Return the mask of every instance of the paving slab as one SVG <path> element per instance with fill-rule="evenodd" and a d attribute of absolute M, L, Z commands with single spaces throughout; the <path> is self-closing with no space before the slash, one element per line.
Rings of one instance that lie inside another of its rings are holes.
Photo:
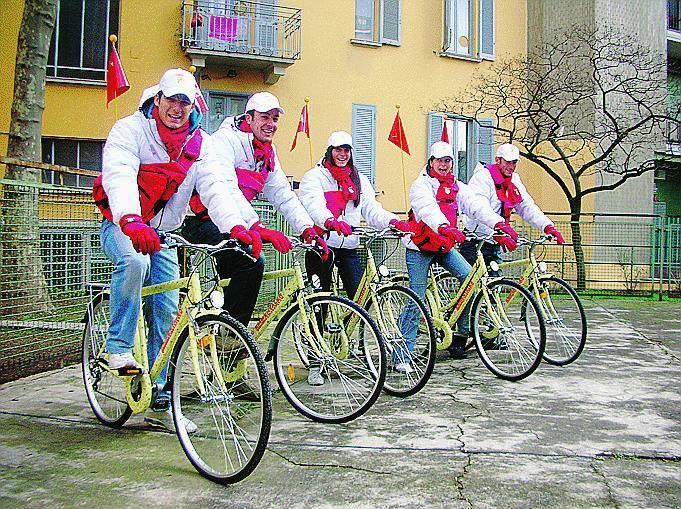
<path fill-rule="evenodd" d="M 278 391 L 274 395 L 274 421 L 267 452 L 255 472 L 239 484 L 223 487 L 205 480 L 191 467 L 174 435 L 152 430 L 136 415 L 119 431 L 100 426 L 88 406 L 78 365 L 0 385 L 0 507 L 92 507 L 105 504 L 116 507 L 377 507 L 518 507 L 681 507 L 681 346 L 680 303 L 645 301 L 585 300 L 590 327 L 587 348 L 577 362 L 564 368 L 544 364 L 528 379 L 513 384 L 493 377 L 475 356 L 461 361 L 438 361 L 432 379 L 419 394 L 404 400 L 383 395 L 365 416 L 344 425 L 319 425 L 297 414 Z"/>

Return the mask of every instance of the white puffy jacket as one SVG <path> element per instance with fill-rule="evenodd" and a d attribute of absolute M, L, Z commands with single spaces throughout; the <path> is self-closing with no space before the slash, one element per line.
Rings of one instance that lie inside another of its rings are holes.
<path fill-rule="evenodd" d="M 284 217 L 294 230 L 300 232 L 314 224 L 312 220 L 293 191 L 289 182 L 282 169 L 276 153 L 276 149 L 273 145 L 275 160 L 275 169 L 268 174 L 262 192 L 264 196 Z M 214 142 L 220 146 L 220 151 L 233 162 L 232 167 L 252 170 L 256 170 L 253 146 L 253 134 L 241 131 L 238 127 L 241 117 L 228 117 L 223 122 L 218 130 L 212 136 Z M 241 191 L 235 199 L 245 221 L 250 226 L 258 221 L 258 215 Z"/>
<path fill-rule="evenodd" d="M 320 162 L 315 167 L 306 172 L 300 183 L 299 192 L 300 200 L 314 221 L 316 225 L 323 228 L 327 219 L 334 217 L 327 207 L 324 193 L 328 191 L 339 191 L 340 187 L 327 168 Z M 346 222 L 352 226 L 359 226 L 363 217 L 370 226 L 376 228 L 386 228 L 392 219 L 399 219 L 396 215 L 384 209 L 375 197 L 375 191 L 367 177 L 360 173 L 361 194 L 358 206 L 355 205 L 354 200 L 348 202 L 344 211 L 338 219 Z M 359 235 L 342 236 L 331 230 L 327 243 L 331 247 L 353 249 L 359 246 Z"/>
<path fill-rule="evenodd" d="M 553 224 L 551 220 L 546 217 L 536 204 L 525 188 L 518 173 L 514 172 L 511 178 L 512 183 L 516 186 L 522 198 L 522 202 L 515 206 L 515 210 L 522 219 L 542 231 L 548 224 Z M 502 204 L 497 195 L 495 185 L 489 170 L 482 164 L 478 163 L 475 168 L 474 173 L 468 185 L 472 192 L 479 196 L 490 205 L 493 210 L 501 215 L 502 211 Z M 477 218 L 467 216 L 464 220 L 464 224 L 467 229 L 486 236 L 492 232 L 492 228 L 476 219 Z"/>
<path fill-rule="evenodd" d="M 422 221 L 436 233 L 442 224 L 450 224 L 437 203 L 436 196 L 440 183 L 437 179 L 428 175 L 426 166 L 421 173 L 413 183 L 410 190 L 410 201 L 416 220 Z M 479 197 L 464 183 L 457 181 L 458 191 L 456 198 L 459 213 L 463 213 L 468 217 L 474 217 L 478 221 L 493 228 L 496 223 L 503 221 L 503 217 L 493 211 L 485 201 Z M 409 249 L 418 250 L 417 246 L 405 237 L 404 242 Z"/>
<path fill-rule="evenodd" d="M 141 214 L 137 178 L 140 164 L 169 162 L 170 159 L 158 132 L 155 120 L 146 118 L 141 111 L 137 112 L 116 122 L 110 131 L 103 150 L 102 184 L 108 198 L 114 223 L 118 224 L 122 216 L 129 214 Z M 224 172 L 224 164 L 214 149 L 209 135 L 202 133 L 203 137 L 200 156 L 189 169 L 186 177 L 176 192 L 159 212 L 153 217 L 149 224 L 153 227 L 169 231 L 180 227 L 188 211 L 188 204 L 195 186 L 211 218 L 222 232 L 229 232 L 236 224 L 245 224 L 232 196 L 240 194 L 234 171 Z"/>

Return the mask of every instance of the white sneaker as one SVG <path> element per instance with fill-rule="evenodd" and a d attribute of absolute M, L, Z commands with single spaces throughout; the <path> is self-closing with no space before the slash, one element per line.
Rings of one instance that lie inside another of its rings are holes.
<path fill-rule="evenodd" d="M 406 374 L 410 374 L 414 372 L 413 368 L 409 362 L 400 362 L 395 365 L 394 370 L 400 373 Z"/>
<path fill-rule="evenodd" d="M 144 422 L 154 427 L 162 428 L 175 434 L 176 430 L 174 423 L 172 411 L 171 409 L 160 411 L 154 411 L 150 409 L 145 413 Z M 195 423 L 189 419 L 183 416 L 180 419 L 181 424 L 189 435 L 197 431 L 197 427 Z"/>
<path fill-rule="evenodd" d="M 324 384 L 324 379 L 321 373 L 321 367 L 313 367 L 310 368 L 307 380 L 308 384 L 312 386 L 320 386 Z"/>
<path fill-rule="evenodd" d="M 136 361 L 131 352 L 127 352 L 119 354 L 109 354 L 108 359 L 108 365 L 110 369 L 131 369 L 142 370 L 142 366 Z"/>

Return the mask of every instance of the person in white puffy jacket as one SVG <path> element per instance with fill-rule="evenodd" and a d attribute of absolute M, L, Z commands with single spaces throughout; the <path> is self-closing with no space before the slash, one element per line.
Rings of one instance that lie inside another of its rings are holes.
<path fill-rule="evenodd" d="M 504 222 L 508 225 L 512 212 L 515 210 L 521 218 L 548 235 L 555 237 L 558 244 L 563 244 L 564 240 L 561 234 L 535 203 L 523 184 L 519 175 L 515 170 L 520 157 L 519 149 L 510 143 L 499 145 L 497 150 L 494 164 L 477 163 L 474 173 L 468 184 L 470 189 L 483 200 L 490 205 L 493 210 L 504 218 Z M 487 265 L 492 261 L 501 262 L 502 245 L 485 243 L 481 250 Z M 467 216 L 464 221 L 465 229 L 483 235 L 488 235 L 492 232 L 489 226 L 473 217 Z M 460 252 L 470 264 L 475 262 L 479 241 L 468 240 L 460 246 Z M 517 240 L 517 234 L 512 240 Z"/>
<path fill-rule="evenodd" d="M 453 173 L 453 153 L 452 146 L 446 142 L 438 141 L 431 146 L 429 159 L 422 172 L 412 184 L 409 195 L 413 213 L 411 229 L 415 233 L 407 243 L 406 263 L 409 275 L 409 285 L 421 298 L 425 297 L 429 267 L 434 263 L 438 263 L 456 277 L 462 283 L 470 272 L 471 266 L 457 250 L 453 249 L 455 245 L 464 242 L 465 236 L 457 227 L 458 210 L 492 228 L 511 229 L 503 224 L 503 218 L 494 212 L 486 202 L 478 197 L 463 183 L 458 181 Z M 467 306 L 457 324 L 458 331 L 449 349 L 450 356 L 454 358 L 465 358 L 465 345 L 469 330 L 469 310 Z"/>
<path fill-rule="evenodd" d="M 187 212 L 191 194 L 195 188 L 207 206 L 208 212 L 222 233 L 244 229 L 244 221 L 232 197 L 238 192 L 235 174 L 224 171 L 208 135 L 199 129 L 200 112 L 193 107 L 198 89 L 192 73 L 181 69 L 171 69 L 164 74 L 159 84 L 144 91 L 137 112 L 116 122 L 108 135 L 104 148 L 102 175 L 95 181 L 93 196 L 104 217 L 100 231 L 102 250 L 115 266 L 111 277 L 110 298 L 111 320 L 107 338 L 107 360 L 109 367 L 130 374 L 139 373 L 142 369 L 131 353 L 141 302 L 142 285 L 161 283 L 177 278 L 179 273 L 176 249 L 162 249 L 155 228 L 170 232 L 180 226 Z M 177 313 L 179 295 L 177 290 L 146 297 L 149 361 L 153 362 Z M 169 393 L 164 387 L 166 374 L 165 368 L 155 382 L 161 389 L 147 417 L 147 422 L 173 428 Z M 197 428 L 187 419 L 184 425 L 189 433 Z M 240 239 L 251 243 L 251 237 L 246 235 Z"/>
<path fill-rule="evenodd" d="M 317 242 L 323 250 L 326 245 L 312 228 L 313 222 L 297 197 L 281 167 L 272 141 L 278 127 L 279 117 L 284 111 L 276 97 L 268 92 L 259 92 L 251 96 L 247 102 L 245 113 L 239 116 L 226 118 L 211 138 L 219 149 L 226 173 L 235 171 L 240 191 L 232 197 L 251 233 L 272 244 L 277 251 L 285 253 L 291 249 L 290 239 L 281 232 L 264 226 L 250 202 L 260 194 L 278 210 L 297 232 L 301 232 L 305 242 Z M 226 251 L 216 255 L 218 273 L 223 278 L 230 278 L 230 284 L 225 288 L 224 309 L 247 327 L 253 313 L 264 272 L 264 257 L 258 253 L 254 262 L 234 252 Z M 195 215 L 187 218 L 183 230 L 184 236 L 195 242 L 217 244 L 222 238 L 219 227 L 208 216 L 200 201 L 195 196 L 192 200 L 192 210 Z"/>
<path fill-rule="evenodd" d="M 306 253 L 306 268 L 308 276 L 318 275 L 323 290 L 329 290 L 331 286 L 333 264 L 338 267 L 339 274 L 349 297 L 353 298 L 359 285 L 363 271 L 358 250 L 359 236 L 352 234 L 352 227 L 359 226 L 362 218 L 372 227 L 382 229 L 391 225 L 404 232 L 409 231 L 409 225 L 395 214 L 384 209 L 375 197 L 375 191 L 367 177 L 357 171 L 352 158 L 353 142 L 350 134 L 343 131 L 332 132 L 329 138 L 325 154 L 315 167 L 306 172 L 300 183 L 299 194 L 301 202 L 312 218 L 318 231 L 328 230 L 329 236 L 327 242 L 333 255 L 325 261 L 313 253 Z M 317 367 L 310 368 L 308 380 L 311 385 L 321 385 L 324 381 Z"/>

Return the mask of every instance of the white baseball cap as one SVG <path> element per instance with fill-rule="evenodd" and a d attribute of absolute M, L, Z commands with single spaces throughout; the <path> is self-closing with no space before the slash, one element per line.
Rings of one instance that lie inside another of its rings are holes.
<path fill-rule="evenodd" d="M 276 109 L 283 115 L 284 111 L 279 102 L 276 96 L 268 92 L 259 92 L 252 95 L 248 100 L 246 105 L 245 112 L 253 110 L 263 113 Z"/>
<path fill-rule="evenodd" d="M 177 95 L 183 95 L 187 97 L 192 104 L 195 102 L 197 86 L 194 76 L 188 71 L 180 68 L 166 70 L 159 83 L 159 88 L 165 97 L 171 97 Z"/>
<path fill-rule="evenodd" d="M 453 150 L 451 144 L 442 141 L 438 141 L 431 145 L 430 153 L 430 157 L 433 157 L 437 159 L 448 157 L 454 159 Z"/>
<path fill-rule="evenodd" d="M 518 161 L 520 157 L 519 149 L 510 143 L 506 143 L 499 146 L 496 152 L 496 157 L 503 158 L 506 162 Z"/>
<path fill-rule="evenodd" d="M 350 146 L 351 150 L 353 148 L 352 137 L 350 134 L 344 131 L 338 131 L 331 133 L 328 139 L 327 146 L 332 147 L 339 147 L 345 145 Z"/>

